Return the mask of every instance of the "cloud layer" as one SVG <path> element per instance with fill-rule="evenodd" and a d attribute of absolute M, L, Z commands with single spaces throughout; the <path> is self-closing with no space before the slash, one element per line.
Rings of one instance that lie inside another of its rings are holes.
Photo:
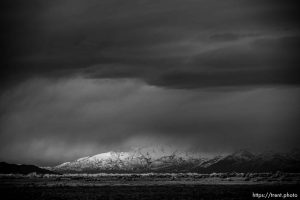
<path fill-rule="evenodd" d="M 25 161 L 28 159 L 45 164 L 54 163 L 111 150 L 127 150 L 131 148 L 134 140 L 139 142 L 134 145 L 139 146 L 147 145 L 147 140 L 164 141 L 169 144 L 182 146 L 203 151 L 214 151 L 229 150 L 241 148 L 284 148 L 293 144 L 299 130 L 294 124 L 299 120 L 297 95 L 299 92 L 299 88 L 254 88 L 241 91 L 229 90 L 189 90 L 167 89 L 151 86 L 137 80 L 121 79 L 117 80 L 107 79 L 86 79 L 78 77 L 67 80 L 53 81 L 54 80 L 37 79 L 29 81 L 9 92 L 2 95 L 1 100 L 4 109 L 1 118 L 1 159 Z"/>
<path fill-rule="evenodd" d="M 299 55 L 299 26 L 295 16 L 297 11 L 293 1 L 283 1 L 255 0 L 250 2 L 245 0 L 238 1 L 232 0 L 224 2 L 208 0 L 176 0 L 152 1 L 130 0 L 125 3 L 120 0 L 106 0 L 98 1 L 92 0 L 39 1 L 33 0 L 24 2 L 17 0 L 7 2 L 7 7 L 3 13 L 7 26 L 3 34 L 7 48 L 4 66 L 8 66 L 3 73 L 4 84 L 8 85 L 17 83 L 29 77 L 63 77 L 78 74 L 83 74 L 88 77 L 109 78 L 137 78 L 145 81 L 149 84 L 174 88 L 194 88 L 226 85 L 230 86 L 247 85 L 290 85 L 299 84 L 299 79 L 294 75 L 298 73 Z"/>

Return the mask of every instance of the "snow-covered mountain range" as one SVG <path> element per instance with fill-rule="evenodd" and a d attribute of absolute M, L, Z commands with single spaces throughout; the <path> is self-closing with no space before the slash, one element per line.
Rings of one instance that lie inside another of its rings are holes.
<path fill-rule="evenodd" d="M 180 151 L 171 148 L 161 147 L 152 147 L 148 148 L 141 148 L 126 152 L 109 152 L 87 157 L 84 157 L 71 162 L 66 162 L 54 167 L 46 168 L 59 173 L 98 173 L 105 172 L 109 173 L 118 172 L 128 173 L 157 172 L 197 172 L 201 173 L 224 172 L 264 172 L 277 171 L 300 172 L 300 155 L 298 150 L 287 153 L 274 153 L 270 152 L 261 154 L 254 154 L 245 150 L 238 151 L 231 154 L 213 155 L 207 155 L 199 153 Z"/>

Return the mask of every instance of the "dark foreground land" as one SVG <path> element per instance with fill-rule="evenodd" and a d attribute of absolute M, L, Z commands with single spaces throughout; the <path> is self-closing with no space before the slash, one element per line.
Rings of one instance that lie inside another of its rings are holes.
<path fill-rule="evenodd" d="M 6 197 L 2 199 L 35 199 L 39 200 L 66 199 L 83 199 L 87 200 L 106 199 L 143 199 L 147 200 L 180 199 L 248 199 L 299 199 L 299 181 L 298 176 L 291 179 L 275 179 L 258 177 L 249 179 L 244 177 L 230 177 L 225 178 L 213 176 L 209 176 L 205 177 L 201 176 L 195 178 L 195 175 L 191 176 L 181 176 L 167 175 L 163 176 L 159 175 L 148 176 L 111 176 L 101 175 L 99 176 L 61 176 L 39 177 L 34 176 L 26 177 L 22 176 L 18 177 L 10 177 L 6 176 L 0 178 L 0 187 L 1 197 Z"/>
<path fill-rule="evenodd" d="M 148 200 L 157 199 L 161 200 L 166 199 L 213 199 L 260 199 L 257 197 L 253 197 L 253 193 L 266 194 L 266 193 L 281 194 L 285 195 L 288 194 L 297 194 L 297 185 L 165 185 L 163 186 L 111 186 L 89 187 L 84 187 L 80 186 L 76 187 L 67 186 L 59 187 L 39 187 L 1 188 L 1 195 L 5 199 L 34 199 L 41 200 L 64 199 L 88 199 L 92 200 L 101 199 L 143 199 Z M 299 199 L 294 197 L 285 198 L 273 198 L 276 199 Z"/>

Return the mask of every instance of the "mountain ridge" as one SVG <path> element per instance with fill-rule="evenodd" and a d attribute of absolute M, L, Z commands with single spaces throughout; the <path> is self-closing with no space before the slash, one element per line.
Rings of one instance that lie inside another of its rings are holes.
<path fill-rule="evenodd" d="M 0 162 L 0 174 L 24 174 L 24 175 L 32 173 L 43 174 L 58 174 L 55 172 L 51 171 L 47 169 L 41 168 L 34 165 L 16 164 L 11 164 L 4 162 Z"/>
<path fill-rule="evenodd" d="M 92 156 L 83 157 L 71 162 L 66 162 L 56 166 L 47 168 L 50 170 L 61 173 L 133 173 L 156 172 L 168 172 L 172 173 L 183 172 L 211 173 L 216 172 L 273 172 L 277 171 L 300 172 L 300 157 L 298 152 L 290 153 L 272 153 L 267 155 L 263 153 L 255 154 L 245 150 L 241 150 L 228 154 L 210 156 L 199 153 L 187 152 L 175 150 L 162 150 L 158 148 L 144 148 L 126 152 L 114 152 L 112 151 Z"/>

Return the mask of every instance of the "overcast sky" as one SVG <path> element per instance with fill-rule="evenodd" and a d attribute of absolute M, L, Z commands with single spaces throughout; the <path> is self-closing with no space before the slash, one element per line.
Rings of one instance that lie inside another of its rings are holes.
<path fill-rule="evenodd" d="M 230 151 L 242 148 L 281 150 L 296 147 L 299 140 L 300 98 L 299 75 L 300 30 L 296 16 L 297 9 L 292 0 L 218 0 L 76 0 L 8 0 L 2 8 L 1 15 L 4 31 L 0 34 L 5 50 L 1 64 L 0 121 L 0 160 L 18 163 L 31 163 L 41 165 L 52 165 L 82 157 L 112 150 L 120 150 L 125 151 L 137 146 L 149 145 L 160 142 L 203 152 Z"/>

